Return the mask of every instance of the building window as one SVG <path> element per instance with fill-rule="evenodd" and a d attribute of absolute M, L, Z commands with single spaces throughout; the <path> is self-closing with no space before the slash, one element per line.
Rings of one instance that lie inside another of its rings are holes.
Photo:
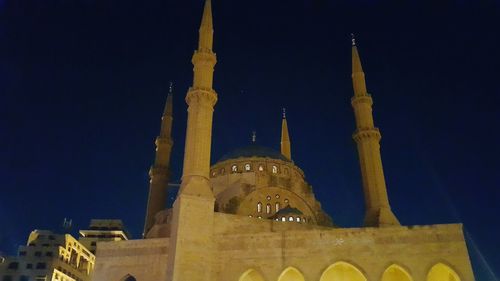
<path fill-rule="evenodd" d="M 55 240 L 55 237 L 52 235 L 50 235 L 48 236 L 49 240 Z"/>
<path fill-rule="evenodd" d="M 43 252 L 37 251 L 33 254 L 37 257 L 41 257 L 42 253 Z"/>
<path fill-rule="evenodd" d="M 288 220 L 291 222 L 295 221 L 294 220 L 294 218 L 290 216 Z"/>
<path fill-rule="evenodd" d="M 297 217 L 296 220 L 296 222 L 300 222 L 301 221 L 300 217 Z"/>
<path fill-rule="evenodd" d="M 271 196 L 268 195 L 266 198 L 267 200 L 271 200 Z"/>
<path fill-rule="evenodd" d="M 96 246 L 96 241 L 92 241 L 91 244 L 91 246 Z"/>
<path fill-rule="evenodd" d="M 279 199 L 280 197 L 279 193 L 278 195 L 277 193 L 275 196 L 276 199 Z"/>
<path fill-rule="evenodd" d="M 11 262 L 8 267 L 8 269 L 12 269 L 14 270 L 18 269 L 19 265 L 19 263 L 17 262 Z"/>
<path fill-rule="evenodd" d="M 220 174 L 223 175 L 225 174 L 225 170 L 223 167 L 220 171 Z"/>
<path fill-rule="evenodd" d="M 215 177 L 216 175 L 216 171 L 215 170 L 211 172 L 212 177 Z"/>
<path fill-rule="evenodd" d="M 232 165 L 231 170 L 233 173 L 238 171 L 238 169 L 237 165 Z"/>
<path fill-rule="evenodd" d="M 19 281 L 29 281 L 29 276 L 23 275 L 21 275 L 19 279 Z"/>
<path fill-rule="evenodd" d="M 287 218 L 283 217 L 280 219 L 284 222 L 287 220 L 285 219 Z"/>
<path fill-rule="evenodd" d="M 258 170 L 262 172 L 263 170 L 264 172 L 264 168 L 263 165 L 259 165 Z"/>
<path fill-rule="evenodd" d="M 280 209 L 280 204 L 281 203 L 277 202 L 275 204 L 275 210 L 277 213 Z"/>
<path fill-rule="evenodd" d="M 26 256 L 26 251 L 20 251 L 19 254 L 21 256 Z"/>
<path fill-rule="evenodd" d="M 29 263 L 26 265 L 27 270 L 28 269 L 32 269 L 33 268 L 33 264 Z"/>
<path fill-rule="evenodd" d="M 258 202 L 257 207 L 257 212 L 260 213 L 262 212 L 262 203 L 260 202 Z"/>
<path fill-rule="evenodd" d="M 271 213 L 271 204 L 267 204 L 266 207 L 266 213 L 269 214 Z"/>
<path fill-rule="evenodd" d="M 49 247 L 51 245 L 47 244 L 42 244 L 43 247 Z"/>
<path fill-rule="evenodd" d="M 290 200 L 286 199 L 283 201 L 287 204 L 290 202 L 288 201 Z"/>
<path fill-rule="evenodd" d="M 274 165 L 272 167 L 272 173 L 276 174 L 277 172 L 278 174 L 278 167 Z"/>
<path fill-rule="evenodd" d="M 45 256 L 46 255 L 48 257 L 52 257 L 53 255 L 53 253 L 51 252 L 46 252 Z"/>
<path fill-rule="evenodd" d="M 36 269 L 46 269 L 46 264 L 44 263 L 37 263 L 36 265 Z"/>
<path fill-rule="evenodd" d="M 247 163 L 246 165 L 245 163 L 245 171 L 251 171 L 251 165 Z"/>
<path fill-rule="evenodd" d="M 12 276 L 8 275 L 4 275 L 2 279 L 2 281 L 12 281 Z"/>

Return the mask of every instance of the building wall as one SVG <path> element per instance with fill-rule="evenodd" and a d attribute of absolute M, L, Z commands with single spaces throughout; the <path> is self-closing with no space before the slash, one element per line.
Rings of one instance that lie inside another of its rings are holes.
<path fill-rule="evenodd" d="M 214 231 L 216 244 L 213 280 L 222 281 L 281 281 L 302 280 L 283 277 L 279 279 L 285 270 L 292 269 L 302 275 L 306 281 L 327 281 L 326 277 L 321 279 L 323 273 L 332 265 L 351 266 L 360 272 L 362 279 L 338 279 L 353 281 L 380 281 L 384 273 L 392 264 L 404 269 L 410 277 L 409 281 L 435 281 L 435 279 L 427 279 L 427 274 L 434 265 L 441 264 L 456 272 L 459 279 L 449 279 L 445 281 L 473 281 L 474 279 L 462 231 L 462 226 L 458 224 L 406 227 L 364 228 L 333 228 L 293 222 L 279 222 L 219 213 L 215 213 Z M 94 281 L 121 281 L 125 276 L 132 275 L 139 281 L 154 281 L 163 280 L 167 270 L 166 261 L 169 238 L 153 239 L 98 243 L 97 262 Z M 250 270 L 254 271 L 263 278 L 239 279 Z"/>
<path fill-rule="evenodd" d="M 127 276 L 132 276 L 138 280 L 149 280 L 153 281 L 166 280 L 166 272 L 167 255 L 169 242 L 169 238 L 158 238 L 154 239 L 133 240 L 113 242 L 97 242 L 96 266 L 92 281 L 121 281 L 125 280 Z"/>

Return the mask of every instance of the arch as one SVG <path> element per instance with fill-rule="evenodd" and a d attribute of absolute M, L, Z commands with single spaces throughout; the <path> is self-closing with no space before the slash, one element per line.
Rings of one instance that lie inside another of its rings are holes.
<path fill-rule="evenodd" d="M 402 267 L 396 264 L 392 264 L 385 270 L 382 276 L 382 281 L 413 281 L 413 280 L 410 274 Z"/>
<path fill-rule="evenodd" d="M 293 267 L 288 267 L 282 272 L 278 279 L 278 281 L 305 281 L 304 277 L 301 272 L 297 269 Z"/>
<path fill-rule="evenodd" d="M 253 269 L 248 269 L 250 270 L 245 271 L 238 280 L 241 281 L 264 281 L 264 279 L 260 273 Z"/>
<path fill-rule="evenodd" d="M 366 277 L 363 274 L 358 268 L 351 264 L 346 262 L 341 261 L 335 263 L 331 265 L 325 270 L 321 276 L 320 281 L 367 281 Z"/>
<path fill-rule="evenodd" d="M 129 274 L 125 275 L 122 279 L 121 277 L 120 281 L 136 281 L 136 278 L 133 276 Z"/>
<path fill-rule="evenodd" d="M 460 279 L 457 273 L 452 269 L 448 266 L 442 263 L 437 263 L 430 269 L 427 275 L 427 281 L 460 281 Z"/>

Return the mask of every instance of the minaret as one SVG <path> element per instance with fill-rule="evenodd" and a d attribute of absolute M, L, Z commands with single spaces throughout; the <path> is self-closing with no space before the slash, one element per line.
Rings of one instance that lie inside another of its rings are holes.
<path fill-rule="evenodd" d="M 186 98 L 188 106 L 188 113 L 182 183 L 173 207 L 171 230 L 169 244 L 167 281 L 201 281 L 212 280 L 213 243 L 214 198 L 209 181 L 209 176 L 211 145 L 212 121 L 214 106 L 217 101 L 217 94 L 212 88 L 214 67 L 216 63 L 216 55 L 212 52 L 213 32 L 211 4 L 210 0 L 206 0 L 199 32 L 199 43 L 198 48 L 194 53 L 192 59 L 194 75 L 193 86 L 189 88 Z"/>
<path fill-rule="evenodd" d="M 392 212 L 389 204 L 382 164 L 380 150 L 380 143 L 381 135 L 379 129 L 375 127 L 372 112 L 372 106 L 373 102 L 371 96 L 366 89 L 365 76 L 362 68 L 360 59 L 354 37 L 352 38 L 352 75 L 354 95 L 351 101 L 354 110 L 357 128 L 352 137 L 357 143 L 365 200 L 366 212 L 364 222 L 365 226 L 383 226 L 400 225 L 398 220 Z"/>
<path fill-rule="evenodd" d="M 281 154 L 285 156 L 287 159 L 291 160 L 291 146 L 288 129 L 286 117 L 286 111 L 284 107 L 283 109 L 282 127 L 281 134 Z"/>
<path fill-rule="evenodd" d="M 156 151 L 155 160 L 149 171 L 150 181 L 149 193 L 146 214 L 143 237 L 146 237 L 147 233 L 154 224 L 155 215 L 160 211 L 164 209 L 167 196 L 167 188 L 170 175 L 169 167 L 170 165 L 170 159 L 173 142 L 171 135 L 173 118 L 172 91 L 172 83 L 170 83 L 169 92 L 162 117 L 160 133 L 155 142 L 156 146 Z"/>

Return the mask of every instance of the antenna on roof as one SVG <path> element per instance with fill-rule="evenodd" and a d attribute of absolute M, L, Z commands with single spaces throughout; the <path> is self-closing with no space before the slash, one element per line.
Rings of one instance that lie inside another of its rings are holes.
<path fill-rule="evenodd" d="M 64 231 L 69 232 L 71 230 L 72 224 L 72 219 L 70 219 L 64 218 L 62 225 L 62 229 L 63 227 Z"/>

